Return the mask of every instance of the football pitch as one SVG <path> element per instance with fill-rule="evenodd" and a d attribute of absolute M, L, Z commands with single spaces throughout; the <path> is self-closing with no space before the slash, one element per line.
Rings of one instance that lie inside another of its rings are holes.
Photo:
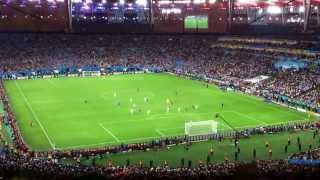
<path fill-rule="evenodd" d="M 41 151 L 53 149 L 73 149 L 102 147 L 108 145 L 117 145 L 123 143 L 132 143 L 173 136 L 184 135 L 185 131 L 185 123 L 191 121 L 217 120 L 218 124 L 218 132 L 225 131 L 231 131 L 233 127 L 238 129 L 309 120 L 315 117 L 288 108 L 265 102 L 261 98 L 245 95 L 239 92 L 223 91 L 211 84 L 207 87 L 205 83 L 195 80 L 191 80 L 165 73 L 149 74 L 134 74 L 81 78 L 61 78 L 26 80 L 13 80 L 5 81 L 5 87 L 24 139 L 31 149 Z M 218 112 L 223 119 L 216 118 Z"/>

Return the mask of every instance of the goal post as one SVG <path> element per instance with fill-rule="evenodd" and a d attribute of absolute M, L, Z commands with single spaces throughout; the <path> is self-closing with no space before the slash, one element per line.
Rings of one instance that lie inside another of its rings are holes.
<path fill-rule="evenodd" d="M 193 122 L 195 121 L 186 122 L 185 125 L 185 134 L 189 136 L 206 135 L 213 134 L 217 133 L 217 129 L 218 125 L 217 126 L 217 121 L 213 120 L 208 120 L 204 121 L 199 121 Z"/>

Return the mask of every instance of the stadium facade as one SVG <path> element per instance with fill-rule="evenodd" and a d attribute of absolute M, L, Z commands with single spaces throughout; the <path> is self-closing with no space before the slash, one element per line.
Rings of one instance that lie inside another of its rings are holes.
<path fill-rule="evenodd" d="M 320 14 L 319 10 L 320 0 L 0 0 L 0 31 L 21 31 L 44 32 L 101 32 L 124 33 L 231 33 L 256 32 L 263 33 L 287 33 L 313 32 L 317 31 L 320 26 Z"/>

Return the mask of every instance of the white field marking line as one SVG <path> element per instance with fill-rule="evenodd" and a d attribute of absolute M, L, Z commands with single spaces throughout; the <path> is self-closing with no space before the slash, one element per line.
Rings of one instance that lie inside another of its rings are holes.
<path fill-rule="evenodd" d="M 259 127 L 260 125 L 260 127 L 264 126 L 268 126 L 269 124 L 264 123 L 264 124 L 255 125 L 241 126 L 237 126 L 233 128 L 237 129 L 246 128 L 250 128 Z M 229 126 L 229 125 L 225 123 L 223 125 L 228 128 L 234 130 L 230 127 Z M 219 116 L 221 116 L 225 119 L 222 115 Z"/>
<path fill-rule="evenodd" d="M 81 145 L 71 146 L 60 148 L 58 149 L 69 149 L 76 148 L 87 147 L 101 145 L 107 145 L 119 143 L 118 141 L 108 141 L 110 142 L 105 142 L 93 144 L 89 144 Z M 142 140 L 154 139 L 158 139 L 162 137 L 156 136 L 158 137 L 151 137 L 139 138 L 135 138 L 123 140 L 121 142 L 139 141 Z"/>
<path fill-rule="evenodd" d="M 16 80 L 15 83 L 15 84 L 18 89 L 20 94 L 23 98 L 28 107 L 37 123 L 38 123 L 40 127 L 47 139 L 52 149 L 55 149 L 55 145 L 54 144 L 50 138 L 44 127 L 40 121 L 38 117 L 34 111 L 28 100 L 25 95 L 21 89 L 21 88 L 17 82 Z"/>
<path fill-rule="evenodd" d="M 156 129 L 156 132 L 163 137 L 166 137 L 166 135 L 162 132 L 160 130 Z"/>
<path fill-rule="evenodd" d="M 116 121 L 108 123 L 105 123 L 109 125 L 113 125 L 120 124 L 130 122 L 137 122 L 141 121 L 150 120 L 154 121 L 160 119 L 164 119 L 168 118 L 169 121 L 170 120 L 172 119 L 169 119 L 169 117 L 171 117 L 178 114 L 179 113 L 174 113 L 176 114 L 163 114 L 153 115 L 156 116 L 161 116 L 159 117 L 149 117 L 151 116 L 144 118 L 142 117 L 138 119 L 127 120 L 126 118 L 126 120 Z M 208 113 L 196 113 L 197 115 L 202 114 L 200 115 L 206 114 L 210 114 L 219 113 L 217 112 L 210 112 Z M 194 115 L 194 113 L 188 113 L 187 115 Z M 186 114 L 181 113 L 184 115 L 186 115 Z"/>
<path fill-rule="evenodd" d="M 105 145 L 109 144 L 118 143 L 115 141 L 107 141 L 109 142 L 104 142 L 100 143 L 92 144 L 81 145 L 69 146 L 61 148 L 56 148 L 59 150 L 67 149 L 71 149 L 85 147 L 96 146 L 101 145 Z"/>
<path fill-rule="evenodd" d="M 290 113 L 286 110 L 272 106 L 274 105 L 272 103 L 271 106 L 265 106 L 265 108 L 271 109 L 275 111 L 277 111 L 281 113 L 286 113 L 284 114 L 293 115 Z M 236 98 L 247 102 L 251 103 L 258 104 L 254 99 L 251 101 L 249 101 L 249 98 L 242 98 L 240 99 L 240 96 L 235 96 Z M 300 118 L 300 116 L 295 114 L 294 115 Z M 246 95 L 246 97 L 250 97 L 253 98 L 250 96 Z M 282 106 L 278 105 L 276 105 L 280 107 Z M 295 112 L 294 110 L 293 112 Z"/>
<path fill-rule="evenodd" d="M 248 115 L 235 111 L 222 111 L 225 112 L 229 112 L 234 113 L 247 118 L 253 120 L 258 121 L 266 125 L 269 125 L 267 123 L 254 117 Z"/>
<path fill-rule="evenodd" d="M 120 141 L 111 131 L 106 128 L 100 123 L 101 124 L 99 124 L 101 128 L 102 128 L 110 135 L 118 142 L 120 142 Z"/>
<path fill-rule="evenodd" d="M 56 148 L 61 150 L 66 149 L 79 148 L 83 147 L 87 147 L 101 145 L 108 145 L 117 143 L 117 141 L 108 141 L 110 142 L 105 142 L 93 144 L 80 145 L 64 147 L 65 148 Z M 243 126 L 235 127 L 236 129 L 247 128 L 258 128 L 264 126 L 263 124 L 258 124 L 260 125 L 253 125 Z M 158 137 L 148 137 L 144 138 L 140 138 L 128 139 L 121 142 L 126 142 L 138 140 L 155 139 L 160 138 Z M 221 131 L 225 131 L 232 128 L 229 127 L 227 126 L 222 127 L 224 128 L 219 129 L 220 133 Z M 161 131 L 164 131 L 174 129 L 184 129 L 182 128 L 168 128 L 166 129 L 161 129 Z M 171 136 L 175 136 L 183 135 L 183 133 L 177 133 L 175 134 L 165 136 L 167 137 Z M 281 122 L 277 123 L 269 124 L 270 126 L 278 124 L 284 124 L 288 122 Z M 305 120 L 296 120 L 294 121 L 289 121 L 292 122 L 300 122 Z M 226 127 L 228 128 L 225 128 Z"/>
<path fill-rule="evenodd" d="M 276 123 L 266 124 L 251 125 L 241 126 L 234 127 L 235 129 L 250 128 L 257 128 L 261 127 L 270 126 L 282 124 L 289 124 L 293 122 L 304 122 L 309 120 L 295 120 L 293 121 L 285 121 Z"/>
<path fill-rule="evenodd" d="M 219 112 L 208 112 L 196 113 L 188 112 L 186 113 L 182 112 L 180 113 L 176 113 L 160 114 L 152 115 L 147 117 L 146 119 L 162 118 L 166 118 L 167 116 L 167 118 L 171 116 L 182 115 L 186 116 L 193 115 L 205 115 L 210 114 L 215 115 L 217 113 L 221 113 Z"/>
<path fill-rule="evenodd" d="M 161 129 L 161 131 L 166 131 L 180 129 L 184 129 L 184 127 L 179 127 L 175 128 L 169 128 Z"/>
<path fill-rule="evenodd" d="M 122 141 L 124 142 L 137 141 L 151 139 L 157 139 L 162 138 L 158 136 L 156 137 L 152 137 L 138 138 L 129 139 Z"/>
<path fill-rule="evenodd" d="M 229 125 L 223 122 L 222 124 L 222 129 L 231 129 L 232 131 L 233 129 L 231 127 L 229 127 Z M 219 125 L 218 126 L 219 127 Z M 221 124 L 221 123 L 220 123 Z M 220 125 L 221 126 L 221 125 Z"/>
<path fill-rule="evenodd" d="M 288 121 L 284 121 L 276 123 L 273 123 L 269 124 L 270 126 L 274 125 L 283 124 L 288 124 L 298 122 L 311 122 L 312 120 L 305 119 L 303 120 L 298 120 Z"/>

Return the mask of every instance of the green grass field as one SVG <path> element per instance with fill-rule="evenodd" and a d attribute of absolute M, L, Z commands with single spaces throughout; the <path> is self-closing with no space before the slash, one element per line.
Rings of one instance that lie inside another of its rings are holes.
<path fill-rule="evenodd" d="M 152 160 L 155 166 L 159 165 L 159 166 L 163 165 L 166 160 L 171 167 L 181 166 L 181 159 L 185 158 L 185 166 L 190 159 L 193 166 L 196 166 L 200 160 L 205 163 L 207 161 L 207 157 L 210 156 L 210 162 L 220 163 L 225 161 L 225 157 L 230 161 L 235 161 L 234 154 L 236 150 L 233 139 L 224 139 L 221 143 L 217 140 L 193 143 L 186 151 L 185 145 L 181 144 L 176 146 L 172 146 L 168 149 L 165 148 L 156 150 L 132 152 L 128 153 L 106 154 L 101 157 L 99 156 L 95 157 L 97 165 L 105 166 L 108 161 L 112 161 L 114 165 L 126 165 L 128 159 L 131 165 L 138 164 L 141 159 L 145 166 L 149 166 L 149 162 Z M 319 135 L 313 138 L 313 134 L 314 130 L 307 130 L 305 131 L 299 131 L 285 132 L 274 134 L 255 135 L 248 138 L 242 138 L 239 142 L 239 147 L 241 151 L 239 155 L 238 161 L 245 162 L 249 162 L 254 160 L 253 153 L 253 149 L 255 148 L 257 153 L 256 160 L 266 160 L 270 159 L 274 160 L 287 159 L 292 153 L 299 153 L 297 141 L 298 136 L 302 145 L 302 151 L 307 151 L 310 144 L 314 149 L 320 147 L 320 139 Z M 91 165 L 93 157 L 88 159 L 85 157 L 80 160 L 84 165 Z M 291 137 L 292 141 L 288 148 L 287 154 L 283 149 L 287 143 L 288 137 Z M 75 163 L 75 161 L 67 158 L 64 163 Z M 270 158 L 268 151 L 271 147 L 273 154 Z M 210 148 L 214 148 L 214 154 L 210 155 Z M 265 146 L 265 142 L 268 141 L 270 145 L 267 149 Z"/>
<path fill-rule="evenodd" d="M 299 112 L 273 104 L 267 104 L 262 99 L 237 92 L 225 92 L 214 86 L 206 87 L 202 81 L 189 80 L 173 75 L 163 73 L 161 74 L 151 74 L 119 75 L 90 78 L 65 78 L 6 81 L 5 86 L 13 109 L 17 117 L 19 126 L 26 142 L 33 150 L 64 149 L 92 148 L 125 143 L 132 143 L 170 136 L 183 135 L 186 121 L 198 121 L 215 119 L 215 114 L 220 113 L 229 124 L 236 128 L 255 127 L 297 121 L 303 121 L 309 118 L 307 114 Z M 228 131 L 232 129 L 221 120 L 217 119 L 218 123 L 218 131 Z M 168 98 L 173 104 L 168 113 L 167 105 Z M 191 106 L 195 105 L 199 108 L 193 109 Z M 131 109 L 137 109 L 132 114 Z M 149 101 L 145 103 L 145 96 Z M 221 109 L 221 103 L 225 105 Z"/>

